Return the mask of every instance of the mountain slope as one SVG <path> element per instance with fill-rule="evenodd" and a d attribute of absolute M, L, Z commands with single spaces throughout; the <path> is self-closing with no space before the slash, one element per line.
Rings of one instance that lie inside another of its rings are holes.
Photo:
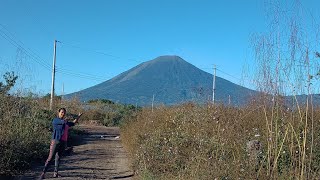
<path fill-rule="evenodd" d="M 212 99 L 212 85 L 213 79 L 212 75 L 201 70 L 177 56 L 161 56 L 153 60 L 145 62 L 109 80 L 78 92 L 67 95 L 67 97 L 78 96 L 81 100 L 86 101 L 92 99 L 108 99 L 117 102 L 131 104 L 137 104 L 142 106 L 151 105 L 153 94 L 155 98 L 154 103 L 159 104 L 176 104 L 188 101 L 205 102 L 209 99 Z M 215 98 L 217 102 L 221 102 L 228 103 L 230 98 L 232 105 L 237 105 L 244 104 L 250 95 L 256 94 L 256 92 L 228 81 L 219 77 L 216 77 L 216 93 Z"/>

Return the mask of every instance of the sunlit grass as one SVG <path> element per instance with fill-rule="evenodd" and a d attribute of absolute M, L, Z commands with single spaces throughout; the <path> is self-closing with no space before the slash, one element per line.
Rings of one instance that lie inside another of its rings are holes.
<path fill-rule="evenodd" d="M 315 134 L 311 140 L 311 127 L 314 132 L 319 132 L 320 128 L 318 124 L 306 124 L 306 115 L 300 116 L 298 111 L 275 104 L 255 103 L 242 108 L 236 108 L 220 106 L 187 104 L 173 107 L 157 107 L 153 112 L 149 109 L 144 109 L 136 119 L 125 125 L 122 129 L 123 142 L 132 156 L 136 172 L 139 178 L 147 175 L 153 179 L 255 179 L 302 179 L 319 178 L 319 142 L 319 133 Z M 259 142 L 259 146 L 252 149 L 247 147 L 250 141 Z M 314 108 L 313 118 L 317 118 L 319 110 Z M 311 113 L 306 110 L 306 106 L 304 110 L 311 117 Z M 311 157 L 311 146 L 313 150 Z"/>

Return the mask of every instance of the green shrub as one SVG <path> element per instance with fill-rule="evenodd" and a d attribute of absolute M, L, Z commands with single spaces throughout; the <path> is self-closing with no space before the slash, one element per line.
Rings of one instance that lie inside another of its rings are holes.
<path fill-rule="evenodd" d="M 86 106 L 87 107 L 85 112 L 83 116 L 84 119 L 91 120 L 95 120 L 106 126 L 120 126 L 127 121 L 135 117 L 137 112 L 141 110 L 141 108 L 140 107 L 136 107 L 132 105 L 128 105 L 118 104 L 113 102 L 109 100 L 102 99 L 100 100 L 90 100 Z"/>
<path fill-rule="evenodd" d="M 37 121 L 33 119 L 16 119 L 6 123 L 6 125 L 2 124 L 0 144 L 2 148 L 1 147 L 0 167 L 1 171 L 0 174 L 12 174 L 21 172 L 30 168 L 31 163 L 43 158 L 47 154 L 48 148 L 48 139 L 50 138 L 48 132 L 43 130 L 43 127 L 37 124 Z"/>

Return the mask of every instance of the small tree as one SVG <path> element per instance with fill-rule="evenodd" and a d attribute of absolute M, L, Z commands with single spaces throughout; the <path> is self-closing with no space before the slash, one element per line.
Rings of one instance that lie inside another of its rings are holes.
<path fill-rule="evenodd" d="M 0 94 L 7 94 L 11 88 L 15 85 L 16 81 L 18 78 L 19 77 L 15 75 L 14 72 L 6 72 L 3 76 L 4 79 L 6 84 L 5 84 L 2 82 L 0 82 Z"/>

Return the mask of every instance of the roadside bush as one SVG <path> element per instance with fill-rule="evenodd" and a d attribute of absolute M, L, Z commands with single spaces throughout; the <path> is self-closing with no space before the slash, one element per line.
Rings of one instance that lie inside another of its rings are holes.
<path fill-rule="evenodd" d="M 12 96 L 2 95 L 0 98 L 1 102 L 0 137 L 0 174 L 14 174 L 22 172 L 30 167 L 31 163 L 43 158 L 47 154 L 49 138 L 50 138 L 48 131 L 47 124 L 44 120 L 39 118 L 39 112 L 41 112 L 35 101 L 27 99 Z"/>
<path fill-rule="evenodd" d="M 36 121 L 31 119 L 16 119 L 16 120 L 9 122 L 7 126 L 2 124 L 1 132 L 6 132 L 1 134 L 0 143 L 1 147 L 0 170 L 1 168 L 0 174 L 12 174 L 19 173 L 30 168 L 31 163 L 43 158 L 47 153 L 48 147 L 48 141 L 49 137 L 47 131 L 44 131 L 42 127 L 36 124 Z"/>
<path fill-rule="evenodd" d="M 107 112 L 105 117 L 103 123 L 105 126 L 120 126 L 124 124 L 132 119 L 135 119 L 136 116 L 138 111 L 140 111 L 141 108 L 136 107 L 132 105 L 124 105 L 118 104 L 114 109 L 114 111 L 108 112 Z"/>
<path fill-rule="evenodd" d="M 48 130 L 51 130 L 52 126 L 52 120 L 55 116 L 56 118 L 56 113 L 52 111 L 45 109 L 36 109 L 35 111 L 34 118 L 37 123 L 38 124 L 42 127 L 43 127 Z"/>
<path fill-rule="evenodd" d="M 231 132 L 239 115 L 239 111 L 231 109 L 227 112 L 223 111 L 223 107 L 202 107 L 191 104 L 185 104 L 187 105 L 169 108 L 161 107 L 156 109 L 153 113 L 147 109 L 142 111 L 135 122 L 129 123 L 124 126 L 122 130 L 123 131 L 124 141 L 131 153 L 135 155 L 135 165 L 139 171 L 146 171 L 161 179 L 165 179 L 169 178 L 173 179 L 178 178 L 183 179 L 187 178 L 202 179 L 210 179 L 216 175 L 215 177 L 228 177 L 233 174 L 228 170 L 233 169 L 234 173 L 240 172 L 240 168 L 239 164 L 234 164 L 233 160 L 241 161 L 245 150 L 244 143 L 247 136 L 243 135 L 239 136 Z M 224 113 L 229 113 L 228 117 Z M 238 144 L 243 144 L 242 146 L 238 146 Z M 227 139 L 230 141 L 228 144 Z"/>
<path fill-rule="evenodd" d="M 88 110 L 84 112 L 82 119 L 88 120 L 92 120 L 103 121 L 104 117 L 105 117 L 104 113 L 101 112 L 97 110 Z"/>
<path fill-rule="evenodd" d="M 85 104 L 86 110 L 83 116 L 83 117 L 88 120 L 95 120 L 106 126 L 120 126 L 127 121 L 135 117 L 137 112 L 141 110 L 141 109 L 142 108 L 131 105 L 118 104 L 106 99 L 101 99 L 97 100 L 90 100 L 86 106 Z"/>
<path fill-rule="evenodd" d="M 11 95 L 9 93 L 10 89 L 14 86 L 18 77 L 12 72 L 8 72 L 3 76 L 6 83 L 0 82 L 0 174 L 8 175 L 22 172 L 30 167 L 31 163 L 43 158 L 47 153 L 47 148 L 49 140 L 48 125 L 47 118 L 51 117 L 52 112 L 43 111 L 36 98 L 22 97 Z"/>
<path fill-rule="evenodd" d="M 319 132 L 319 125 L 311 122 L 311 117 L 316 119 L 318 115 L 311 116 L 311 111 L 308 117 L 310 121 L 306 128 L 303 117 L 299 112 L 276 104 L 270 106 L 256 103 L 246 107 L 236 108 L 220 106 L 187 104 L 173 107 L 159 107 L 152 110 L 147 108 L 142 110 L 136 119 L 125 124 L 121 129 L 123 142 L 132 157 L 137 176 L 141 178 L 162 179 L 276 179 L 293 179 L 301 174 L 301 164 L 305 164 L 303 177 L 314 178 L 319 178 Z M 304 128 L 308 129 L 308 136 L 303 135 Z M 254 141 L 253 148 L 248 146 Z M 302 160 L 304 155 L 306 157 L 304 163 Z M 315 109 L 314 114 L 320 111 Z"/>

